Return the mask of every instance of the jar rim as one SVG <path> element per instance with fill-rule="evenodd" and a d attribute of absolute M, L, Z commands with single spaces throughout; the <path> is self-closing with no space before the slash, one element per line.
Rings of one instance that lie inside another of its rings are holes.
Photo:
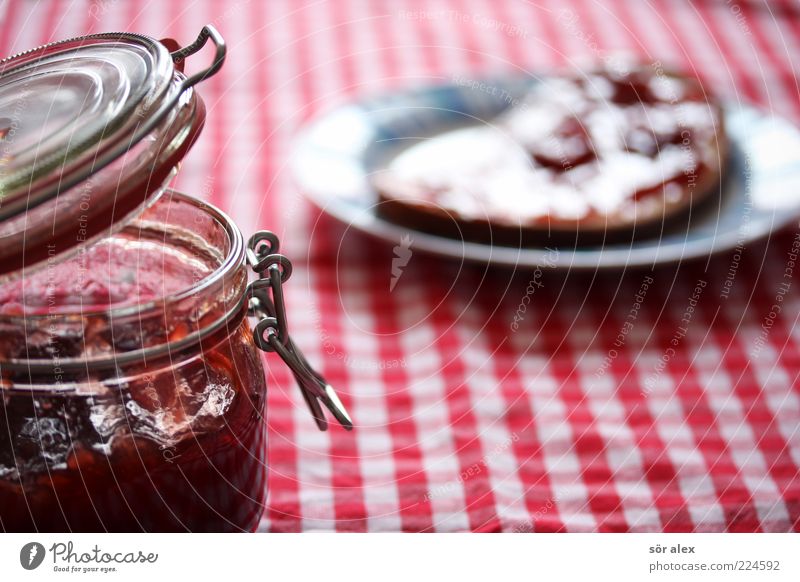
<path fill-rule="evenodd" d="M 167 188 L 163 195 L 182 203 L 187 203 L 215 220 L 227 238 L 228 247 L 224 257 L 213 271 L 198 281 L 177 291 L 139 303 L 73 312 L 56 313 L 54 318 L 99 317 L 112 321 L 132 316 L 144 317 L 149 312 L 167 312 L 170 308 L 194 296 L 200 296 L 245 263 L 245 240 L 240 230 L 228 215 L 208 202 Z M 196 344 L 225 326 L 237 312 L 243 311 L 246 295 L 243 289 L 241 295 L 210 324 L 200 327 L 185 337 L 177 340 L 129 351 L 118 352 L 114 351 L 94 357 L 80 356 L 73 358 L 61 358 L 56 365 L 65 370 L 101 367 L 113 367 L 170 354 Z M 55 366 L 53 360 L 13 358 L 0 362 L 7 369 L 51 369 Z M 4 314 L 1 319 L 12 324 L 23 325 L 27 322 L 44 319 L 53 320 L 53 313 L 26 314 Z"/>
<path fill-rule="evenodd" d="M 121 317 L 176 303 L 202 292 L 212 286 L 235 268 L 244 264 L 245 256 L 245 244 L 243 235 L 238 227 L 228 215 L 213 205 L 205 201 L 167 187 L 162 195 L 190 204 L 214 218 L 223 229 L 230 245 L 225 257 L 213 271 L 194 284 L 176 292 L 166 294 L 160 297 L 136 304 L 84 312 L 91 315 L 105 314 L 114 317 Z"/>

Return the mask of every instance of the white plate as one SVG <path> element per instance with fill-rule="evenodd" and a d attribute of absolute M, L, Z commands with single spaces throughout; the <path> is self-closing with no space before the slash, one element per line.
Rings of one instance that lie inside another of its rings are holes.
<path fill-rule="evenodd" d="M 515 79 L 489 79 L 481 86 L 493 88 L 489 91 L 454 84 L 430 86 L 368 99 L 336 109 L 312 122 L 300 135 L 292 151 L 291 166 L 300 190 L 326 213 L 351 226 L 395 245 L 409 235 L 413 240 L 413 249 L 455 259 L 502 265 L 534 267 L 545 264 L 559 268 L 610 269 L 637 266 L 650 266 L 708 256 L 760 239 L 798 219 L 800 215 L 800 132 L 789 122 L 748 106 L 726 106 L 725 114 L 731 150 L 727 173 L 717 205 L 693 217 L 689 227 L 676 232 L 666 232 L 660 237 L 619 244 L 559 250 L 556 254 L 545 248 L 519 248 L 460 241 L 408 229 L 375 215 L 378 198 L 367 178 L 399 143 L 463 125 L 490 120 L 527 92 L 534 81 Z"/>

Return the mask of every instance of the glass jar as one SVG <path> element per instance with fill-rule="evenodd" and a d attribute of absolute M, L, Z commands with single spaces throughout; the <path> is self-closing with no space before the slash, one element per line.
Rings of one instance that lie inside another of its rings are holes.
<path fill-rule="evenodd" d="M 16 112 L 16 117 L 0 119 L 5 128 L 0 176 L 0 529 L 7 531 L 246 531 L 256 528 L 266 497 L 266 384 L 259 350 L 274 351 L 289 365 L 320 428 L 327 427 L 321 403 L 348 429 L 353 425 L 331 387 L 309 365 L 288 335 L 282 285 L 291 274 L 291 263 L 278 252 L 278 240 L 268 231 L 255 234 L 246 245 L 240 230 L 218 209 L 165 187 L 202 126 L 205 111 L 192 86 L 221 67 L 226 49 L 216 30 L 206 26 L 197 41 L 185 49 L 134 34 L 97 35 L 55 43 L 3 61 L 0 70 L 0 111 Z M 217 46 L 213 66 L 189 78 L 182 73 L 183 60 L 210 40 Z M 251 282 L 248 267 L 258 276 Z"/>

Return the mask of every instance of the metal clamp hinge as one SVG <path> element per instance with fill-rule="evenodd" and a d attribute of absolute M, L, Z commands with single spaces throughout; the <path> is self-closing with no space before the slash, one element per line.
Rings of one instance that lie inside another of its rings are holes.
<path fill-rule="evenodd" d="M 213 75 L 219 70 L 224 62 L 227 50 L 226 45 L 224 40 L 215 27 L 209 24 L 203 27 L 197 38 L 194 42 L 187 46 L 171 52 L 171 58 L 176 65 L 180 65 L 189 56 L 193 55 L 206 45 L 206 43 L 210 38 L 215 48 L 215 55 L 212 64 L 207 68 L 187 78 L 183 83 L 184 90 Z"/>
<path fill-rule="evenodd" d="M 347 430 L 353 429 L 352 420 L 332 387 L 308 362 L 289 335 L 282 285 L 288 280 L 292 272 L 292 265 L 288 258 L 279 254 L 279 240 L 274 233 L 267 231 L 258 231 L 249 239 L 247 247 L 247 262 L 258 277 L 247 287 L 248 314 L 258 319 L 253 332 L 255 343 L 263 351 L 276 352 L 292 371 L 304 398 L 320 430 L 325 430 L 329 426 L 319 402 L 326 406 L 336 420 Z"/>

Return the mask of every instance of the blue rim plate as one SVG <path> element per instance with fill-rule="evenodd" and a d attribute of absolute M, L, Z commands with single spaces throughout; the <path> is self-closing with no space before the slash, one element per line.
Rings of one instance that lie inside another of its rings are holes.
<path fill-rule="evenodd" d="M 370 187 L 369 176 L 390 154 L 409 141 L 470 123 L 487 123 L 525 94 L 536 81 L 531 79 L 486 79 L 480 82 L 441 84 L 388 94 L 340 107 L 316 119 L 300 133 L 292 149 L 290 165 L 298 187 L 321 210 L 348 225 L 395 245 L 410 235 L 415 250 L 458 260 L 528 268 L 543 265 L 567 269 L 615 269 L 658 265 L 711 256 L 759 240 L 800 218 L 800 132 L 792 123 L 750 106 L 730 104 L 725 107 L 726 129 L 731 147 L 726 175 L 717 204 L 692 217 L 690 226 L 676 232 L 665 232 L 660 237 L 619 244 L 573 249 L 521 248 L 466 242 L 414 231 L 381 218 L 375 211 L 379 203 L 377 193 Z"/>

